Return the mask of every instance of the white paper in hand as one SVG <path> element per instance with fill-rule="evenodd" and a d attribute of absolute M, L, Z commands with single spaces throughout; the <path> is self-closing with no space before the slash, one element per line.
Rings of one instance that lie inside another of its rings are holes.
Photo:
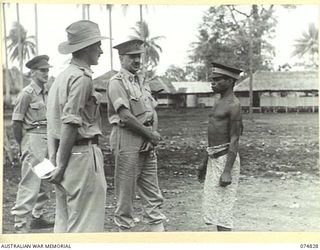
<path fill-rule="evenodd" d="M 51 173 L 57 168 L 47 159 L 45 157 L 44 160 L 38 164 L 33 167 L 33 170 L 37 176 L 41 179 L 46 179 L 51 177 Z"/>

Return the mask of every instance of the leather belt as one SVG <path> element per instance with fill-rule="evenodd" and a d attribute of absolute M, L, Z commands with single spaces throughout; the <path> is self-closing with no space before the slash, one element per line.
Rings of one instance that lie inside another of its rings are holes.
<path fill-rule="evenodd" d="M 212 154 L 213 159 L 214 158 L 217 158 L 226 154 L 227 154 L 229 149 L 227 148 L 214 154 Z"/>
<path fill-rule="evenodd" d="M 47 126 L 43 125 L 38 125 L 38 126 L 31 128 L 26 129 L 27 132 L 35 132 L 40 131 L 38 132 L 42 131 L 46 132 L 47 128 Z"/>
<path fill-rule="evenodd" d="M 80 146 L 81 145 L 87 145 L 98 144 L 98 136 L 96 136 L 92 138 L 82 138 L 78 140 L 75 141 L 74 145 Z"/>

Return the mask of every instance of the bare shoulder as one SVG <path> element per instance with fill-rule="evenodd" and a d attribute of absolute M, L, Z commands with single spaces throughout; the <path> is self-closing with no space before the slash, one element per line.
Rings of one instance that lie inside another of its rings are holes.
<path fill-rule="evenodd" d="M 239 109 L 241 107 L 240 102 L 238 98 L 236 96 L 232 95 L 233 96 L 230 96 L 226 98 L 225 98 L 224 102 L 227 104 L 228 108 L 233 109 Z"/>
<path fill-rule="evenodd" d="M 229 105 L 228 106 L 229 114 L 231 119 L 234 120 L 240 121 L 241 119 L 241 106 L 240 102 L 238 98 L 234 96 L 230 101 Z"/>

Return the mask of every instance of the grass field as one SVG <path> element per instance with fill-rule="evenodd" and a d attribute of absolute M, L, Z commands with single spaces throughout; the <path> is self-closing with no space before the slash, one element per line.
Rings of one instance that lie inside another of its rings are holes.
<path fill-rule="evenodd" d="M 244 132 L 240 140 L 241 173 L 238 200 L 235 209 L 235 231 L 320 231 L 320 202 L 318 198 L 320 194 L 319 185 L 319 125 L 318 113 L 260 114 L 243 114 Z M 213 230 L 201 222 L 201 195 L 202 185 L 196 181 L 196 167 L 200 164 L 207 143 L 206 134 L 208 116 L 210 109 L 159 110 L 159 132 L 165 138 L 158 148 L 159 174 L 160 184 L 165 200 L 164 211 L 168 218 L 166 225 L 167 231 L 208 231 Z M 12 232 L 13 219 L 9 212 L 14 203 L 19 177 L 19 165 L 13 168 L 4 163 L 3 218 L 3 227 L 4 233 Z M 110 125 L 105 124 L 104 129 L 104 135 L 101 141 L 101 146 L 105 154 L 108 186 L 105 227 L 106 231 L 116 231 L 112 219 L 115 203 L 113 196 L 112 162 L 109 151 L 108 140 Z M 47 211 L 51 217 L 54 212 L 54 200 L 48 204 Z M 136 200 L 137 216 L 141 216 L 140 202 Z M 139 223 L 137 229 L 143 231 L 143 223 Z"/>

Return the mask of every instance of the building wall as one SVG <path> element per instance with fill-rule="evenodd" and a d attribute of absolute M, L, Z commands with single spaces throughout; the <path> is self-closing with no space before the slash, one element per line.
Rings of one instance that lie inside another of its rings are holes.
<path fill-rule="evenodd" d="M 198 97 L 198 106 L 211 107 L 212 107 L 214 103 L 214 99 L 211 97 Z"/>
<path fill-rule="evenodd" d="M 249 97 L 237 97 L 239 100 L 242 107 L 249 107 Z"/>
<path fill-rule="evenodd" d="M 318 106 L 318 97 L 313 96 L 307 97 L 273 97 L 261 96 L 260 101 L 260 106 L 263 107 L 307 107 Z"/>
<path fill-rule="evenodd" d="M 158 98 L 157 101 L 159 106 L 164 106 L 173 105 L 173 100 L 168 98 L 168 97 L 166 98 Z"/>
<path fill-rule="evenodd" d="M 197 95 L 195 94 L 189 94 L 191 95 L 187 95 L 186 102 L 186 106 L 189 107 L 197 107 Z"/>

